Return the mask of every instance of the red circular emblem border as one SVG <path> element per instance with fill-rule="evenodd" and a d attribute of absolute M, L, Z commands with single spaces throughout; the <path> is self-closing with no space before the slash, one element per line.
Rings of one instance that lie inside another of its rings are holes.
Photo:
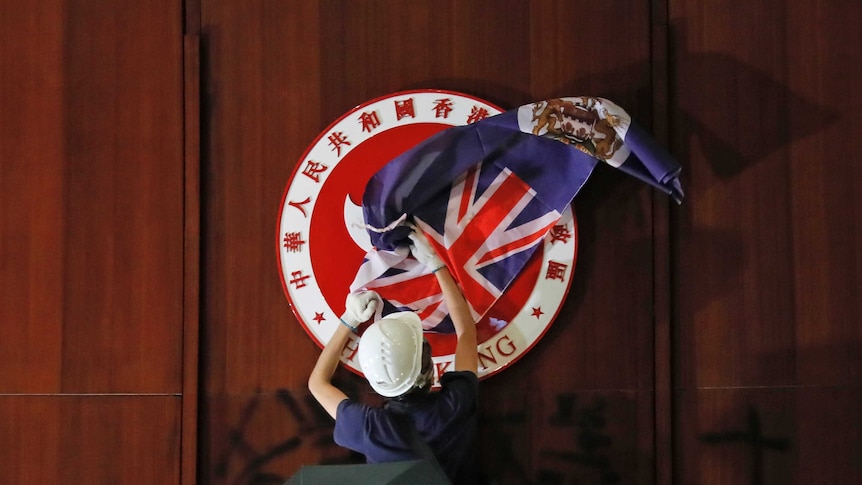
<path fill-rule="evenodd" d="M 294 314 L 306 333 L 321 347 L 328 341 L 338 324 L 338 318 L 344 309 L 344 297 L 366 250 L 359 247 L 361 235 L 349 229 L 351 218 L 361 217 L 357 211 L 366 182 L 385 163 L 438 131 L 502 112 L 500 108 L 476 97 L 455 91 L 439 90 L 413 90 L 393 93 L 361 104 L 341 116 L 320 133 L 299 159 L 283 193 L 277 226 L 276 245 L 282 287 Z M 570 207 L 559 221 L 560 234 L 548 236 L 525 269 L 477 325 L 479 332 L 480 379 L 499 373 L 527 353 L 547 332 L 560 310 L 571 286 L 577 254 L 577 222 Z M 449 369 L 454 357 L 454 336 L 425 332 L 432 345 L 437 376 Z M 350 370 L 362 375 L 354 359 L 359 337 L 351 337 L 341 356 L 342 361 Z"/>

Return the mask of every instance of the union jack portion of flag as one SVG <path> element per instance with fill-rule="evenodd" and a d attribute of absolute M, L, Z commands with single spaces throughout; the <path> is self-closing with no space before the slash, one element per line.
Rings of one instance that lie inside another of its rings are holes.
<path fill-rule="evenodd" d="M 389 162 L 368 182 L 363 199 L 363 212 L 374 249 L 367 254 L 351 286 L 351 291 L 375 290 L 385 299 L 380 315 L 407 309 L 419 312 L 426 330 L 451 334 L 453 328 L 437 282 L 431 271 L 409 255 L 406 222 L 412 220 L 428 237 L 458 281 L 476 319 L 480 319 L 512 283 L 601 160 L 662 190 L 680 202 L 679 165 L 619 107 L 601 98 L 578 97 L 539 101 L 469 125 L 451 128 L 441 132 Z"/>

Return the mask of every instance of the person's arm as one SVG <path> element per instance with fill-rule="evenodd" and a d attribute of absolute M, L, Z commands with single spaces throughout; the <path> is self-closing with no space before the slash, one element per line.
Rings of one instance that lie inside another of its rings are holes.
<path fill-rule="evenodd" d="M 469 371 L 478 374 L 478 350 L 476 326 L 467 302 L 459 286 L 433 247 L 418 227 L 412 227 L 413 231 L 409 236 L 412 242 L 411 251 L 416 259 L 432 269 L 442 290 L 444 300 L 447 306 L 456 331 L 457 340 L 454 365 L 456 371 Z"/>
<path fill-rule="evenodd" d="M 345 312 L 340 319 L 340 323 L 322 351 L 309 377 L 308 386 L 312 395 L 332 417 L 336 418 L 338 405 L 348 397 L 331 383 L 332 377 L 339 364 L 341 355 L 351 332 L 356 330 L 360 324 L 369 320 L 374 314 L 376 309 L 381 303 L 379 295 L 372 291 L 348 295 Z"/>
<path fill-rule="evenodd" d="M 335 419 L 337 409 L 340 402 L 348 397 L 330 382 L 340 361 L 340 356 L 349 337 L 351 330 L 344 325 L 339 324 L 335 332 L 323 349 L 310 375 L 308 382 L 308 387 L 312 395 L 331 416 Z"/>
<path fill-rule="evenodd" d="M 478 374 L 478 347 L 476 326 L 467 303 L 457 283 L 452 276 L 447 267 L 443 266 L 435 272 L 442 291 L 444 300 L 447 306 L 456 331 L 457 340 L 454 366 L 456 371 L 469 371 Z"/>

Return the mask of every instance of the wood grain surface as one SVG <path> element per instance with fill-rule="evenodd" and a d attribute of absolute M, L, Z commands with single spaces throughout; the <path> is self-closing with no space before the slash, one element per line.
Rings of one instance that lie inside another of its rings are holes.
<path fill-rule="evenodd" d="M 575 201 L 580 243 L 573 285 L 557 319 L 542 340 L 510 368 L 482 382 L 479 454 L 484 471 L 499 483 L 800 484 L 862 482 L 859 465 L 862 394 L 862 201 L 862 93 L 862 3 L 851 0 L 760 1 L 674 0 L 583 2 L 552 0 L 289 1 L 159 0 L 144 2 L 10 0 L 0 8 L 0 429 L 12 447 L 0 460 L 0 483 L 280 483 L 304 464 L 362 461 L 331 441 L 332 422 L 309 396 L 304 385 L 319 350 L 294 318 L 280 283 L 275 247 L 280 199 L 300 156 L 329 123 L 362 102 L 400 90 L 428 88 L 459 90 L 506 108 L 559 95 L 605 96 L 625 108 L 680 160 L 687 197 L 682 207 L 612 169 L 599 169 Z M 335 378 L 350 394 L 371 402 L 376 398 L 361 378 L 341 368 Z"/>
<path fill-rule="evenodd" d="M 180 419 L 183 361 L 184 204 L 181 4 L 171 1 L 140 2 L 76 1 L 34 3 L 12 0 L 0 6 L 0 291 L 0 433 L 7 442 L 0 463 L 1 483 L 178 483 L 180 467 Z"/>
<path fill-rule="evenodd" d="M 675 415 L 677 444 L 675 460 L 681 483 L 852 483 L 860 480 L 862 470 L 850 463 L 858 462 L 858 405 L 862 373 L 859 286 L 862 281 L 859 192 L 862 175 L 859 162 L 862 98 L 855 87 L 862 78 L 858 45 L 862 37 L 855 27 L 862 19 L 862 5 L 854 2 L 809 2 L 671 2 L 670 14 L 674 63 L 671 122 L 674 151 L 684 160 L 690 199 L 680 208 L 676 246 L 677 324 L 675 331 Z M 762 439 L 772 436 L 784 440 L 782 450 Z M 752 415 L 760 425 L 758 434 L 751 430 Z M 704 433 L 717 434 L 711 442 Z"/>

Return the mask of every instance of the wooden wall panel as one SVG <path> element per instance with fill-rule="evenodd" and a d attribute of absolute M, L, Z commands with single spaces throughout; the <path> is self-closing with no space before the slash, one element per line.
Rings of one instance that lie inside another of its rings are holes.
<path fill-rule="evenodd" d="M 201 107 L 200 74 L 200 36 L 195 34 L 186 34 L 183 39 L 184 145 L 184 201 L 183 216 L 184 220 L 183 289 L 182 383 L 182 425 L 181 447 L 182 459 L 180 483 L 186 485 L 197 483 L 198 409 L 200 378 L 200 292 L 201 288 L 200 265 L 201 194 L 200 185 L 200 163 L 201 141 L 200 117 Z"/>
<path fill-rule="evenodd" d="M 182 319 L 182 91 L 179 5 L 169 1 L 149 6 L 90 1 L 35 8 L 15 1 L 3 19 L 3 99 L 0 177 L 3 281 L 0 306 L 3 323 L 0 341 L 0 392 L 174 392 L 179 390 Z"/>
<path fill-rule="evenodd" d="M 180 429 L 183 353 L 183 208 L 184 204 L 181 3 L 170 0 L 143 3 L 95 1 L 29 2 L 5 1 L 0 12 L 0 433 L 8 443 L 0 460 L 0 481 L 7 483 L 178 483 L 180 464 Z"/>
<path fill-rule="evenodd" d="M 855 2 L 736 3 L 670 1 L 671 141 L 684 165 L 688 199 L 673 223 L 675 328 L 674 457 L 676 480 L 681 483 L 858 482 L 860 343 L 859 156 L 859 8 Z M 5 4 L 0 27 L 0 230 L 0 383 L 3 435 L 14 437 L 16 454 L 0 462 L 2 476 L 49 483 L 68 478 L 54 469 L 77 468 L 83 484 L 133 473 L 157 484 L 176 480 L 177 456 L 179 406 L 167 395 L 104 398 L 36 395 L 63 392 L 175 393 L 180 391 L 183 303 L 180 6 L 166 2 L 155 7 L 70 2 L 32 6 Z M 358 102 L 402 88 L 437 87 L 467 91 L 508 107 L 552 95 L 597 94 L 616 100 L 643 122 L 653 119 L 656 73 L 656 5 L 614 2 L 578 7 L 579 29 L 572 29 L 568 2 L 419 2 L 393 9 L 388 2 L 324 2 L 231 5 L 205 1 L 200 10 L 204 33 L 204 322 L 204 482 L 278 479 L 302 463 L 356 460 L 326 440 L 331 425 L 308 398 L 302 384 L 318 351 L 294 321 L 281 292 L 271 242 L 279 196 L 298 156 L 321 128 Z M 577 203 L 582 242 L 575 284 L 560 318 L 539 346 L 507 372 L 483 382 L 483 462 L 505 483 L 560 483 L 576 479 L 652 483 L 653 386 L 652 309 L 658 301 L 653 256 L 661 249 L 648 190 L 606 170 L 597 174 Z M 350 373 L 338 377 L 351 392 L 368 397 L 367 387 Z M 96 447 L 79 447 L 77 428 L 96 429 Z M 599 455 L 584 455 L 583 436 L 607 443 Z M 130 456 L 107 462 L 119 432 Z M 754 443 L 754 425 L 773 441 Z M 585 456 L 608 466 L 582 467 Z M 586 418 L 601 427 L 577 427 Z M 40 422 L 37 433 L 21 431 Z"/>
<path fill-rule="evenodd" d="M 62 99 L 63 19 L 59 2 L 45 2 L 35 9 L 24 1 L 4 3 L 4 15 L 0 16 L 0 88 L 0 229 L 0 384 L 0 392 L 33 390 L 38 391 L 58 390 L 60 385 L 59 361 L 61 357 L 63 306 L 63 251 L 65 232 L 59 221 L 63 221 L 63 134 Z"/>
<path fill-rule="evenodd" d="M 81 1 L 67 5 L 64 41 L 64 158 L 57 168 L 65 174 L 64 219 L 66 232 L 63 273 L 64 310 L 62 362 L 64 391 L 176 392 L 180 386 L 182 318 L 183 151 L 182 140 L 182 49 L 180 5 L 164 0 L 156 4 Z"/>
<path fill-rule="evenodd" d="M 732 16 L 724 3 L 690 6 L 680 1 L 675 14 L 678 71 L 675 80 L 677 142 L 686 162 L 691 203 L 683 206 L 680 235 L 680 306 L 680 358 L 689 365 L 678 365 L 680 384 L 690 386 L 818 384 L 847 384 L 859 382 L 859 305 L 855 293 L 860 278 L 859 255 L 858 201 L 853 195 L 861 182 L 858 158 L 860 118 L 855 109 L 861 101 L 851 86 L 860 79 L 859 55 L 848 46 L 859 40 L 856 32 L 842 27 L 862 15 L 860 8 L 834 9 L 813 1 L 790 9 L 768 3 L 740 6 Z M 821 14 L 820 28 L 806 31 L 802 28 L 814 11 Z M 741 18 L 770 18 L 764 26 Z"/>
<path fill-rule="evenodd" d="M 178 483 L 180 468 L 179 432 L 180 398 L 176 396 L 42 396 L 0 396 L 0 434 L 6 443 L 4 455 L 0 462 L 0 475 L 5 483 L 76 484 L 103 484 L 116 483 L 165 484 Z"/>
<path fill-rule="evenodd" d="M 383 1 L 233 2 L 212 1 L 202 2 L 204 117 L 203 356 L 204 403 L 201 478 L 208 483 L 241 483 L 286 477 L 304 463 L 356 460 L 331 443 L 331 422 L 310 399 L 304 384 L 319 351 L 294 319 L 281 289 L 273 243 L 281 195 L 299 156 L 325 126 L 360 102 L 403 89 L 436 88 L 464 91 L 507 107 L 558 95 L 602 95 L 617 101 L 648 127 L 651 121 L 650 86 L 650 4 L 618 1 L 579 6 L 576 12 L 564 1 L 464 1 L 392 3 Z M 650 189 L 613 171 L 600 169 L 576 203 L 581 241 L 578 264 L 570 297 L 549 333 L 530 353 L 510 369 L 483 382 L 483 459 L 492 474 L 507 483 L 543 480 L 574 480 L 604 472 L 577 464 L 578 453 L 598 454 L 625 483 L 652 483 L 652 210 Z M 595 432 L 610 438 L 614 445 L 592 449 L 579 448 L 578 434 Z M 344 371 L 338 380 L 354 394 L 372 400 L 365 382 Z M 576 419 L 584 414 L 601 422 L 599 430 L 581 428 Z M 551 427 L 569 439 L 553 444 L 544 432 Z M 605 28 L 613 23 L 616 35 Z"/>
<path fill-rule="evenodd" d="M 678 317 L 675 335 L 676 427 L 675 461 L 679 483 L 850 483 L 859 481 L 859 467 L 851 464 L 858 453 L 858 403 L 862 370 L 862 314 L 858 292 L 862 276 L 859 223 L 862 206 L 857 195 L 862 177 L 859 161 L 862 98 L 855 87 L 862 81 L 862 56 L 859 51 L 862 6 L 857 2 L 707 2 L 671 1 L 673 65 L 671 122 L 675 150 L 684 162 L 689 199 L 679 212 L 676 263 Z M 781 436 L 784 450 L 776 451 L 748 428 L 753 419 L 762 425 L 763 436 Z"/>

